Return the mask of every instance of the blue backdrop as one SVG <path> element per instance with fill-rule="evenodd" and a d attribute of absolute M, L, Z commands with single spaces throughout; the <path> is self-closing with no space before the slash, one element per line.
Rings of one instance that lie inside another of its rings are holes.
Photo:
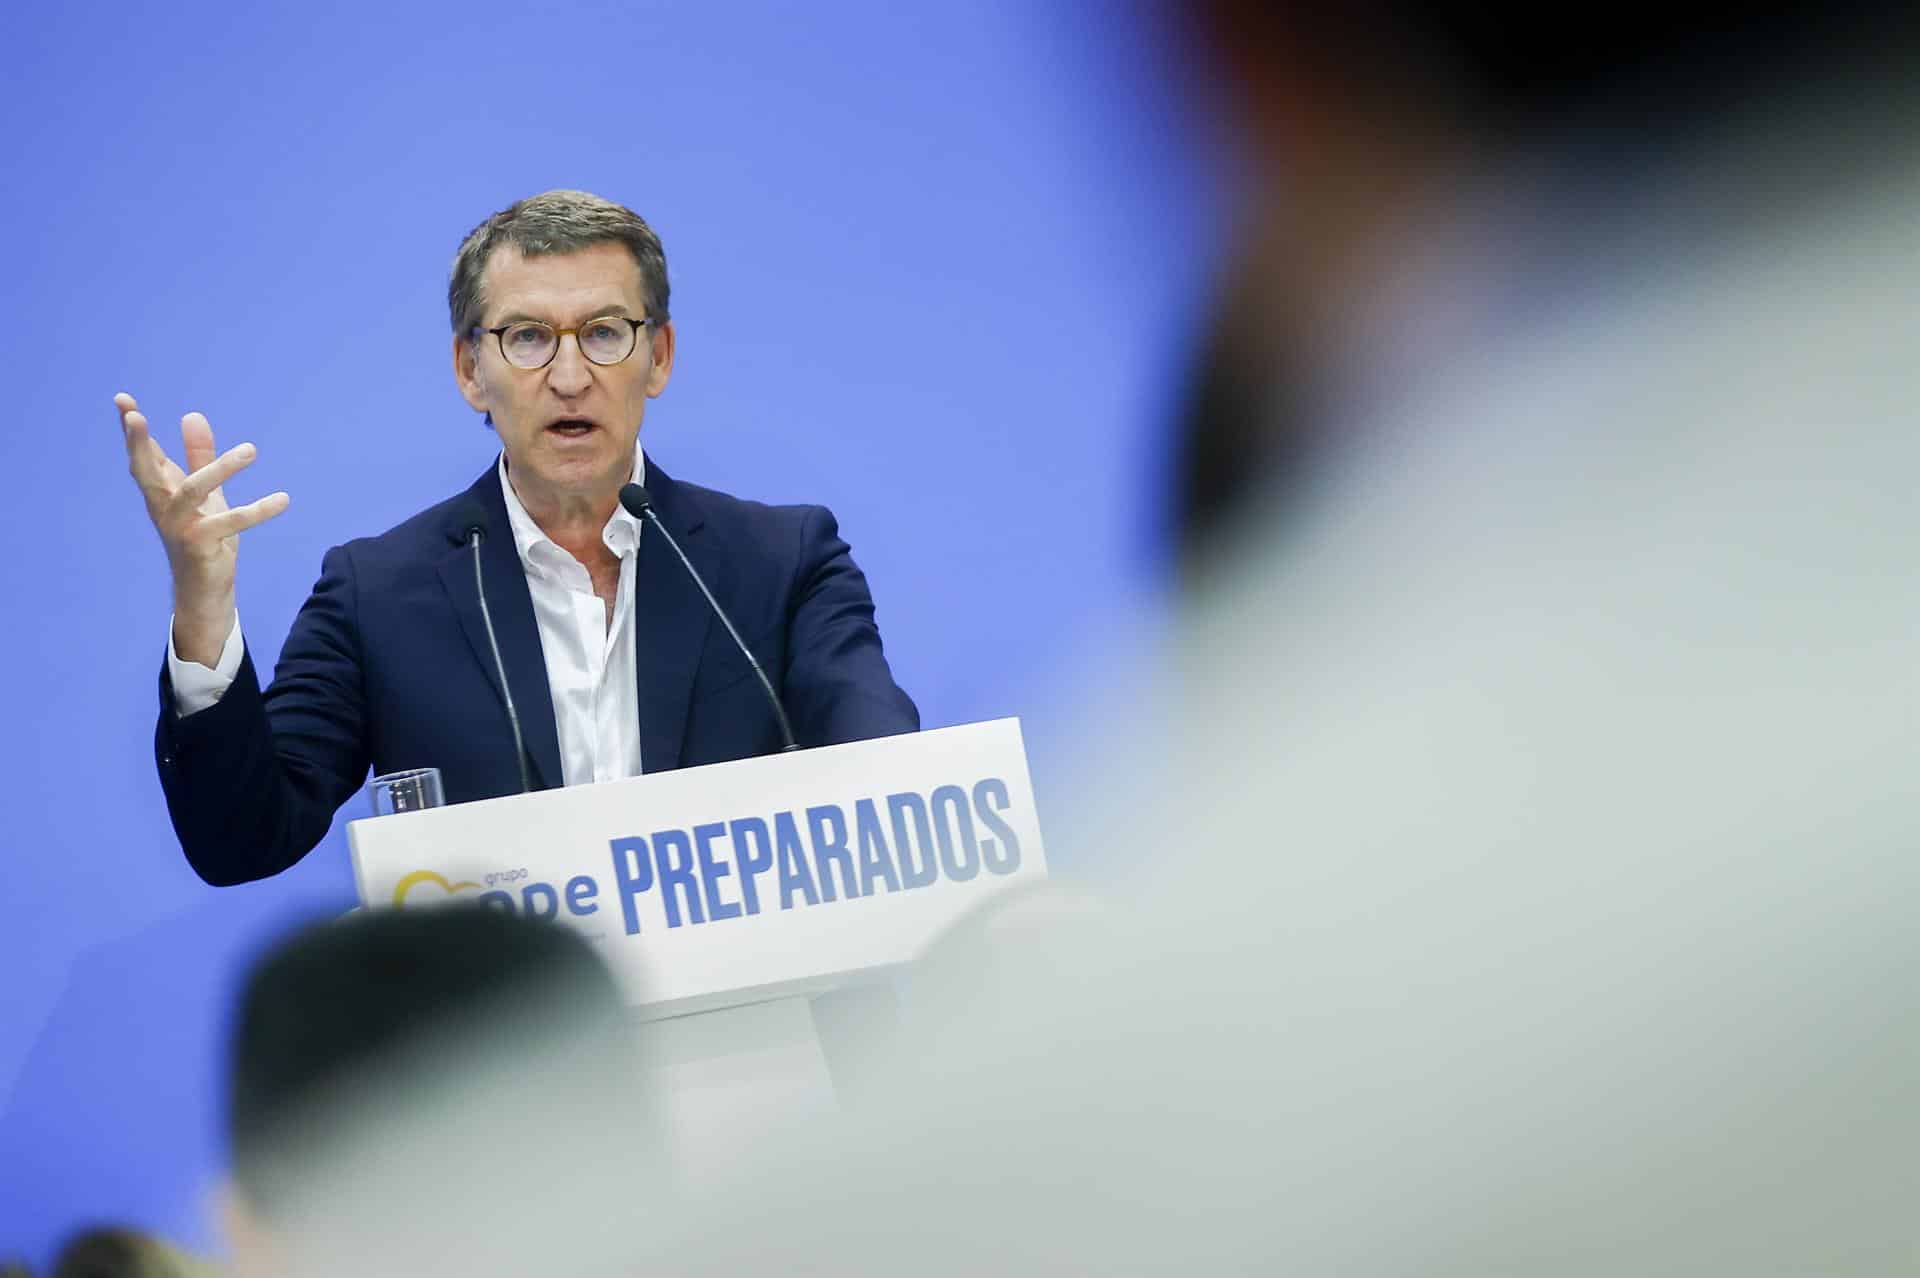
<path fill-rule="evenodd" d="M 292 510 L 242 543 L 241 610 L 255 652 L 272 657 L 329 544 L 380 530 L 467 484 L 494 455 L 495 439 L 457 397 L 449 374 L 444 272 L 464 232 L 511 199 L 554 186 L 583 187 L 634 206 L 667 245 L 680 347 L 673 385 L 647 416 L 646 447 L 677 475 L 761 499 L 830 503 L 872 580 L 891 660 L 931 726 L 1015 713 L 1026 717 L 1044 812 L 1049 774 L 1067 765 L 1059 706 L 1154 597 L 1168 415 L 1221 230 L 1214 172 L 1175 104 L 1153 26 L 1127 5 L 989 3 L 558 5 L 529 1 L 455 6 L 34 6 L 9 18 L 4 207 L 11 468 L 0 568 L 9 621 L 0 631 L 9 706 L 0 1077 L 0 1247 L 44 1257 L 51 1240 L 85 1217 L 127 1220 L 209 1246 L 201 1197 L 218 1172 L 219 1043 L 225 1004 L 242 955 L 288 921 L 350 903 L 350 875 L 339 831 L 291 873 L 237 890 L 204 888 L 178 855 L 154 778 L 149 745 L 168 604 L 164 559 L 128 477 L 110 395 L 133 391 L 176 457 L 180 413 L 205 410 L 223 447 L 251 438 L 261 459 L 230 491 L 237 501 L 286 488 Z"/>

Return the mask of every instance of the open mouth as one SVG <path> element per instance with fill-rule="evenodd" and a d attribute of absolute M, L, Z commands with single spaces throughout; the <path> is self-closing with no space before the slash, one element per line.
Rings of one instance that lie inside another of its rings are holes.
<path fill-rule="evenodd" d="M 548 425 L 547 430 L 567 438 L 581 438 L 597 429 L 592 422 L 581 419 L 561 419 Z"/>

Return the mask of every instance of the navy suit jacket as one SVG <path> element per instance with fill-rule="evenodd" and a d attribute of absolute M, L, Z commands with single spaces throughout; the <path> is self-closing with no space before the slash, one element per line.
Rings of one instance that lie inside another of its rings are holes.
<path fill-rule="evenodd" d="M 563 784 L 556 726 L 531 596 L 513 539 L 496 468 L 490 467 L 470 489 L 385 533 L 329 550 L 318 582 L 292 626 L 270 686 L 262 692 L 250 653 L 218 704 L 181 719 L 163 663 L 155 757 L 174 827 L 191 866 L 210 884 L 233 884 L 270 876 L 297 862 L 323 838 L 337 809 L 358 791 L 369 772 L 438 767 L 449 804 L 520 791 L 510 729 L 475 590 L 473 559 L 459 513 L 477 499 L 488 525 L 481 551 L 488 601 L 537 789 Z M 815 506 L 767 506 L 671 479 L 649 460 L 646 483 L 656 511 L 704 577 L 773 682 L 803 748 L 918 730 L 918 710 L 893 679 L 884 657 L 869 589 L 829 511 Z M 647 529 L 639 540 L 634 608 L 642 766 L 649 773 L 776 752 L 782 744 L 775 718 L 752 671 L 662 538 Z"/>

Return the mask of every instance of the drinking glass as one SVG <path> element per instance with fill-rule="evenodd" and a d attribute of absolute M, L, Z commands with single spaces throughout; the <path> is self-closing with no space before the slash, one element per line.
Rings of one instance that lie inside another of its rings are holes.
<path fill-rule="evenodd" d="M 378 816 L 443 806 L 444 800 L 440 770 L 429 767 L 407 770 L 374 777 L 368 784 L 374 814 Z"/>

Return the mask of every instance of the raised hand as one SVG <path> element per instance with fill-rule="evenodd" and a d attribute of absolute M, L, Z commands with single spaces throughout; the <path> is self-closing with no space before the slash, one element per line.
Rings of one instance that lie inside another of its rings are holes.
<path fill-rule="evenodd" d="M 255 460 L 256 449 L 245 442 L 216 457 L 213 432 L 204 414 L 188 413 L 181 421 L 186 468 L 173 462 L 151 435 L 148 424 L 132 395 L 122 392 L 113 398 L 119 413 L 130 470 L 166 550 L 174 586 L 174 649 L 181 659 L 213 667 L 234 621 L 238 534 L 286 511 L 290 496 L 280 491 L 239 507 L 229 507 L 221 485 Z"/>

